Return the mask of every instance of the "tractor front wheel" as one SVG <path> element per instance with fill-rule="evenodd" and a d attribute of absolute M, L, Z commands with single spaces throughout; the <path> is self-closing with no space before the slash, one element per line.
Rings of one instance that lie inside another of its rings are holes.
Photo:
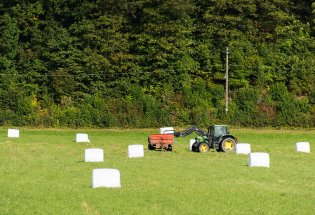
<path fill-rule="evenodd" d="M 208 152 L 210 148 L 208 144 L 203 142 L 199 144 L 198 147 L 198 151 L 202 153 L 207 152 Z"/>
<path fill-rule="evenodd" d="M 224 139 L 221 143 L 220 146 L 221 151 L 226 152 L 228 152 L 235 151 L 236 147 L 236 143 L 237 144 L 235 140 L 232 138 L 228 138 Z"/>
<path fill-rule="evenodd" d="M 192 145 L 191 151 L 192 150 L 194 152 L 198 152 L 198 143 L 196 142 L 195 141 Z"/>

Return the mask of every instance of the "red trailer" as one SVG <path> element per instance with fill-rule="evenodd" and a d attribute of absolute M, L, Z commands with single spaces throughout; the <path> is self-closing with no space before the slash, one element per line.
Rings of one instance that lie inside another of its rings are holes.
<path fill-rule="evenodd" d="M 160 150 L 172 151 L 172 147 L 174 143 L 174 134 L 151 134 L 148 138 L 148 149 L 151 150 L 161 149 Z"/>

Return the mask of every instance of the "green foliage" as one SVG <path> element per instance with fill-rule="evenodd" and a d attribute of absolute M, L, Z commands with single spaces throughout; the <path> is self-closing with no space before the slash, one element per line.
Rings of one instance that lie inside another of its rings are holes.
<path fill-rule="evenodd" d="M 250 0 L 199 1 L 181 0 L 160 1 L 152 0 L 114 1 L 62 0 L 32 1 L 17 0 L 0 3 L 0 123 L 16 125 L 87 127 L 155 127 L 159 126 L 197 124 L 205 127 L 212 123 L 228 123 L 245 126 L 300 126 L 309 127 L 315 125 L 314 116 L 315 48 L 315 19 L 314 4 L 307 1 L 287 0 L 268 1 Z M 226 47 L 229 46 L 229 77 L 230 100 L 229 114 L 225 116 L 225 103 L 224 99 Z"/>
<path fill-rule="evenodd" d="M 257 89 L 251 88 L 240 88 L 236 93 L 232 101 L 231 110 L 231 116 L 232 123 L 236 121 L 239 125 L 246 126 L 261 126 L 257 120 L 258 120 L 257 115 L 259 114 L 258 105 L 257 105 L 259 101 L 259 92 Z"/>
<path fill-rule="evenodd" d="M 307 113 L 309 112 L 309 108 L 308 101 L 303 99 L 299 100 L 295 99 L 288 91 L 286 85 L 279 83 L 281 84 L 277 84 L 271 88 L 269 94 L 271 102 L 272 100 L 272 106 L 276 109 L 277 116 L 274 122 L 276 126 L 290 125 L 288 126 L 305 126 L 309 125 Z"/>

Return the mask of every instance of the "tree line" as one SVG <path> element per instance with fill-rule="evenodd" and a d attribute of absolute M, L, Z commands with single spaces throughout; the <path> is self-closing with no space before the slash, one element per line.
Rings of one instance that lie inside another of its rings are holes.
<path fill-rule="evenodd" d="M 115 0 L 3 0 L 0 7 L 0 125 L 60 127 L 137 127 L 182 126 L 193 124 L 205 126 L 215 123 L 226 123 L 237 126 L 258 127 L 270 126 L 277 127 L 314 127 L 315 120 L 315 2 L 306 0 Z M 225 115 L 225 73 L 226 47 L 229 47 L 229 112 Z"/>

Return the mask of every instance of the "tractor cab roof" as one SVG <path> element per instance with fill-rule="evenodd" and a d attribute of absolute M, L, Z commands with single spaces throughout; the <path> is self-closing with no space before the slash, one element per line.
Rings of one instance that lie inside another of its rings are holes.
<path fill-rule="evenodd" d="M 212 125 L 208 127 L 208 129 L 216 127 L 216 128 L 219 127 L 227 127 L 227 125 Z"/>

